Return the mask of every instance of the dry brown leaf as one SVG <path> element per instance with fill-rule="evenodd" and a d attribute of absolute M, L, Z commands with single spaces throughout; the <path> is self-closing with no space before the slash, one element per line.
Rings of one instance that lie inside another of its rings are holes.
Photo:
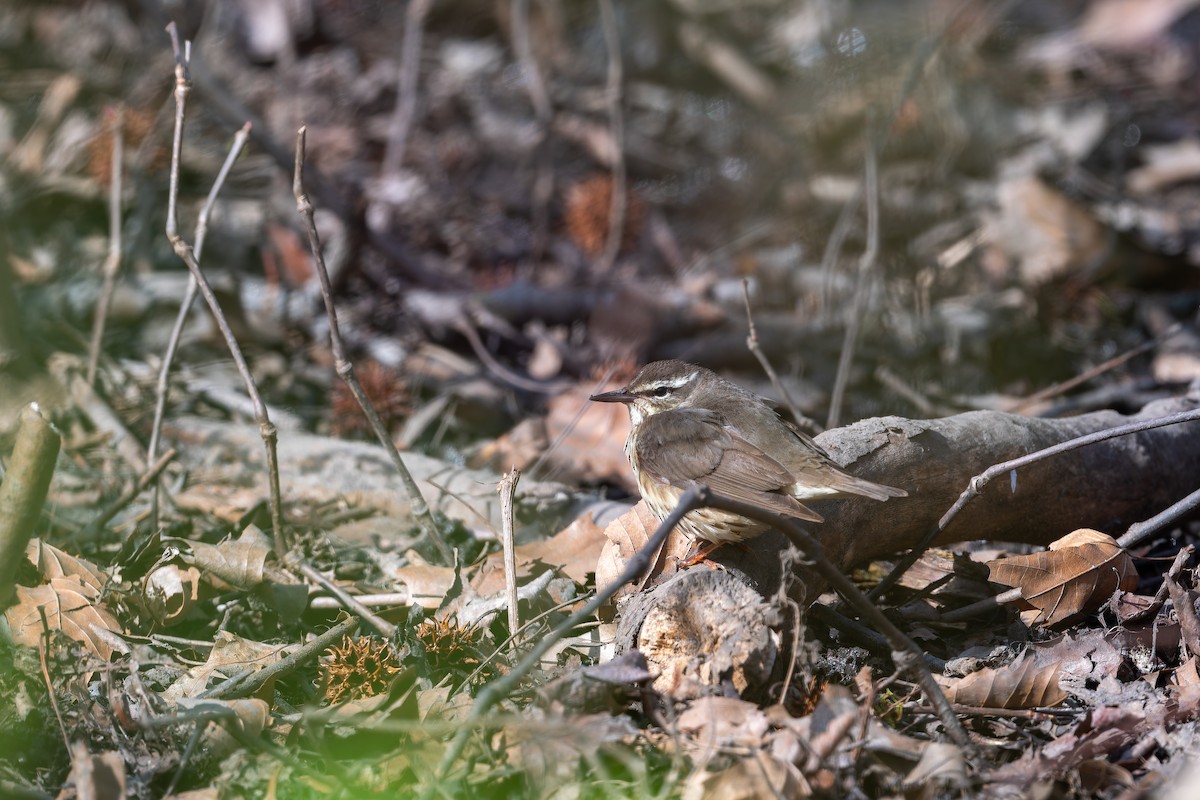
<path fill-rule="evenodd" d="M 217 710 L 230 713 L 243 733 L 252 737 L 258 736 L 266 726 L 270 716 L 270 707 L 264 700 L 253 698 L 226 700 L 198 699 L 182 696 L 177 702 L 181 709 L 200 711 Z M 225 726 L 233 723 L 228 717 L 225 722 L 209 722 L 204 730 L 203 739 L 205 746 L 205 752 L 217 757 L 229 754 L 239 747 L 238 740 L 226 731 Z"/>
<path fill-rule="evenodd" d="M 437 609 L 454 582 L 455 572 L 454 568 L 425 564 L 408 564 L 393 571 L 392 577 L 404 584 L 409 594 L 409 602 L 418 604 L 427 609 Z"/>
<path fill-rule="evenodd" d="M 1175 697 L 1179 699 L 1182 705 L 1195 705 L 1200 697 L 1200 671 L 1197 664 L 1197 655 L 1192 655 L 1173 672 L 1172 679 Z"/>
<path fill-rule="evenodd" d="M 187 551 L 183 556 L 185 562 L 200 569 L 206 579 L 216 578 L 220 582 L 239 589 L 251 589 L 263 582 L 265 562 L 272 552 L 271 545 L 261 531 L 250 525 L 237 540 L 229 540 L 213 545 L 193 540 L 187 540 Z"/>
<path fill-rule="evenodd" d="M 416 694 L 419 720 L 436 720 L 454 722 L 465 722 L 468 718 L 473 706 L 469 693 L 460 691 L 452 693 L 449 686 L 437 686 L 427 689 L 417 689 Z"/>
<path fill-rule="evenodd" d="M 75 740 L 70 746 L 71 764 L 69 783 L 75 791 L 70 795 L 79 798 L 95 798 L 103 800 L 126 797 L 126 772 L 124 760 L 120 752 L 113 750 L 92 754 L 83 740 Z"/>
<path fill-rule="evenodd" d="M 604 546 L 596 566 L 596 583 L 598 591 L 602 591 L 616 581 L 630 559 L 643 547 L 658 528 L 660 522 L 650 511 L 644 501 L 640 501 L 628 511 L 609 523 L 603 532 L 607 542 Z M 668 537 L 661 551 L 652 560 L 652 565 L 643 582 L 662 572 L 671 559 L 682 559 L 690 545 L 688 539 L 676 529 Z M 637 587 L 626 587 L 616 594 L 616 599 L 634 591 Z"/>
<path fill-rule="evenodd" d="M 12 632 L 13 642 L 36 648 L 43 631 L 42 614 L 52 630 L 59 630 L 82 644 L 95 654 L 106 661 L 111 657 L 113 649 L 106 639 L 95 632 L 95 628 L 119 633 L 123 630 L 120 624 L 99 602 L 100 592 L 78 577 L 73 575 L 53 578 L 48 583 L 35 587 L 16 586 L 17 602 L 5 611 L 5 617 Z"/>
<path fill-rule="evenodd" d="M 198 602 L 200 595 L 201 574 L 196 567 L 183 567 L 173 564 L 167 564 L 152 571 L 142 580 L 142 591 L 147 610 L 161 623 L 170 624 L 179 620 Z"/>
<path fill-rule="evenodd" d="M 1040 285 L 1052 280 L 1064 277 L 1092 263 L 1107 245 L 1106 231 L 1087 210 L 1036 177 L 1020 177 L 1002 181 L 997 188 L 997 210 L 987 221 L 987 241 L 1016 261 L 1022 282 L 1029 285 Z"/>
<path fill-rule="evenodd" d="M 1139 618 L 1148 618 L 1151 612 L 1161 606 L 1161 602 L 1157 602 L 1153 596 L 1139 594 L 1128 592 L 1121 592 L 1110 606 L 1118 621 L 1124 624 Z"/>
<path fill-rule="evenodd" d="M 730 766 L 718 772 L 712 773 L 701 770 L 694 771 L 688 780 L 683 793 L 684 800 L 757 800 L 761 798 L 800 798 L 812 796 L 812 788 L 804 776 L 795 765 L 764 752 L 756 752 L 738 760 Z"/>
<path fill-rule="evenodd" d="M 488 468 L 500 472 L 514 467 L 523 471 L 528 469 L 539 460 L 543 453 L 547 452 L 550 443 L 546 431 L 545 420 L 540 418 L 529 418 L 519 423 L 510 430 L 483 446 L 470 460 L 470 465 L 479 468 Z"/>
<path fill-rule="evenodd" d="M 621 403 L 593 403 L 587 398 L 596 388 L 592 386 L 576 386 L 550 399 L 546 421 L 547 436 L 552 444 L 548 459 L 576 479 L 585 482 L 606 482 L 620 485 L 636 494 L 637 489 L 624 449 L 629 429 L 628 413 Z"/>
<path fill-rule="evenodd" d="M 711 752 L 731 746 L 757 748 L 762 746 L 771 727 L 770 721 L 764 711 L 754 703 L 734 697 L 708 696 L 696 699 L 689 707 L 680 714 L 676 722 L 678 731 L 706 752 Z M 698 756 L 699 760 L 705 760 L 703 756 Z"/>
<path fill-rule="evenodd" d="M 576 519 L 563 530 L 549 539 L 530 542 L 516 547 L 516 554 L 518 565 L 540 561 L 557 567 L 566 575 L 581 585 L 586 584 L 588 575 L 595 572 L 597 561 L 607 539 L 602 528 L 595 522 L 592 514 L 588 513 Z"/>
<path fill-rule="evenodd" d="M 992 561 L 988 563 L 991 572 L 990 581 L 1020 589 L 1024 600 L 1039 610 L 1041 623 L 1052 626 L 1071 621 L 1100 607 L 1118 589 L 1131 591 L 1137 588 L 1137 572 L 1129 555 L 1108 535 L 1089 529 L 1079 529 L 1049 545 L 1048 551 Z"/>
<path fill-rule="evenodd" d="M 1164 579 L 1184 641 L 1192 654 L 1200 652 L 1200 618 L 1197 614 L 1195 605 L 1196 597 L 1195 593 L 1184 588 L 1174 576 L 1168 574 Z"/>
<path fill-rule="evenodd" d="M 513 466 L 523 470 L 544 459 L 552 467 L 546 472 L 558 480 L 581 483 L 605 482 L 620 485 L 635 494 L 638 490 L 623 448 L 629 429 L 628 414 L 621 404 L 592 403 L 587 397 L 598 387 L 589 385 L 573 387 L 548 400 L 546 418 L 538 420 L 526 420 L 481 449 L 472 463 L 488 465 L 497 470 L 505 470 Z M 618 388 L 614 384 L 601 390 Z"/>
<path fill-rule="evenodd" d="M 561 531 L 548 539 L 538 540 L 519 545 L 515 552 L 519 580 L 529 576 L 533 565 L 540 563 L 554 567 L 580 585 L 587 585 L 587 575 L 596 571 L 596 565 L 606 541 L 604 531 L 594 521 L 592 514 L 588 513 L 578 518 Z M 471 582 L 481 594 L 489 594 L 503 589 L 503 554 L 498 551 L 489 555 L 484 565 L 485 579 Z"/>
<path fill-rule="evenodd" d="M 577 583 L 585 586 L 588 573 L 594 572 L 605 541 L 603 533 L 593 520 L 591 514 L 587 514 L 577 519 L 553 537 L 520 545 L 515 549 L 519 583 L 523 583 L 536 573 L 545 570 L 535 569 L 535 565 L 542 564 L 555 568 Z M 405 585 L 413 602 L 430 609 L 438 609 L 455 580 L 454 568 L 430 565 L 411 564 L 392 571 L 393 577 Z M 488 597 L 504 591 L 503 557 L 499 551 L 488 557 L 470 580 L 470 585 L 478 595 Z"/>
<path fill-rule="evenodd" d="M 288 649 L 283 646 L 266 644 L 243 638 L 221 630 L 214 638 L 214 642 L 205 663 L 192 668 L 164 690 L 161 696 L 169 702 L 177 702 L 186 697 L 195 697 L 206 688 L 210 679 L 214 677 L 226 677 L 248 669 L 261 670 L 283 657 Z"/>
<path fill-rule="evenodd" d="M 99 593 L 108 579 L 107 575 L 89 561 L 71 555 L 38 539 L 31 539 L 26 548 L 26 556 L 47 581 L 54 578 L 72 576 L 78 578 Z"/>
<path fill-rule="evenodd" d="M 958 787 L 961 791 L 969 785 L 965 756 L 961 748 L 949 742 L 929 742 L 921 754 L 920 760 L 905 777 L 904 782 L 905 787 L 926 787 L 930 789 L 947 786 Z M 941 792 L 927 791 L 925 796 L 938 796 Z"/>
<path fill-rule="evenodd" d="M 942 582 L 934 594 L 945 602 L 949 598 L 956 598 L 971 602 L 994 594 L 994 589 L 988 583 L 988 569 L 979 559 L 979 553 L 963 554 L 941 549 L 933 549 L 923 554 L 901 577 L 900 585 L 923 593 L 932 584 Z"/>
<path fill-rule="evenodd" d="M 211 515 L 221 521 L 235 525 L 245 514 L 248 509 L 252 508 L 263 499 L 263 492 L 256 487 L 233 487 L 221 484 L 215 481 L 206 481 L 191 485 L 173 497 L 174 502 L 181 510 L 192 512 L 198 515 Z"/>
<path fill-rule="evenodd" d="M 1069 695 L 1059 685 L 1060 663 L 1056 662 L 1040 665 L 1030 652 L 1026 651 L 1014 662 L 1002 668 L 985 668 L 960 678 L 948 678 L 936 676 L 950 702 L 984 708 L 1018 709 L 1057 706 Z"/>

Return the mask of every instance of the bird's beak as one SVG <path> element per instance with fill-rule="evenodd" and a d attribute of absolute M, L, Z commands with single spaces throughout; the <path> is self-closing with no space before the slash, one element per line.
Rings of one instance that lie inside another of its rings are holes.
<path fill-rule="evenodd" d="M 589 396 L 589 400 L 597 402 L 616 403 L 631 403 L 636 399 L 635 395 L 628 393 L 625 389 L 621 389 Z"/>

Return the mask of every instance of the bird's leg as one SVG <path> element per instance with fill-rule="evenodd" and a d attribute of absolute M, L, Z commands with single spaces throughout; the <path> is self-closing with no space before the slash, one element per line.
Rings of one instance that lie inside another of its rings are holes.
<path fill-rule="evenodd" d="M 695 539 L 689 549 L 689 554 L 692 549 L 696 549 L 695 554 L 686 556 L 678 565 L 682 568 L 688 568 L 696 565 L 700 563 L 705 563 L 715 569 L 719 567 L 707 557 L 717 549 L 722 546 L 722 542 L 706 542 L 702 545 L 700 539 Z"/>

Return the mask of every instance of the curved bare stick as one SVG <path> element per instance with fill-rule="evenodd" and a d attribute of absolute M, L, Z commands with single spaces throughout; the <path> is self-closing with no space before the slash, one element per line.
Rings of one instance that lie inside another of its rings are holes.
<path fill-rule="evenodd" d="M 198 290 L 198 285 L 194 276 L 190 276 L 185 293 L 165 350 L 157 379 L 155 410 L 147 452 L 147 461 L 153 462 L 156 457 L 169 389 L 169 377 L 182 332 Z M 248 122 L 236 133 L 228 154 L 198 215 L 194 236 L 193 250 L 196 261 L 200 263 L 211 211 L 232 167 L 248 140 L 252 124 Z M 159 501 L 159 484 L 156 482 L 152 506 L 151 528 L 157 528 Z"/>
<path fill-rule="evenodd" d="M 243 353 L 217 299 L 201 269 L 192 248 L 178 232 L 177 205 L 183 130 L 187 99 L 191 90 L 189 74 L 190 41 L 181 49 L 175 25 L 171 23 L 168 27 L 176 57 L 175 77 L 176 85 L 174 94 L 176 102 L 175 128 L 172 145 L 172 161 L 170 173 L 166 235 L 177 255 L 186 265 L 196 281 L 220 331 L 252 402 L 266 451 L 266 457 L 275 555 L 281 559 L 285 556 L 288 544 L 287 534 L 284 528 L 280 490 L 277 451 L 277 432 L 251 374 Z"/>
<path fill-rule="evenodd" d="M 305 190 L 303 178 L 307 126 L 302 126 L 297 133 L 294 169 L 293 189 L 298 211 L 305 224 L 329 321 L 331 346 L 335 360 L 335 370 L 350 390 L 367 418 L 373 432 L 388 454 L 409 496 L 414 515 L 423 531 L 435 545 L 447 564 L 453 559 L 439 524 L 410 471 L 405 464 L 378 414 L 359 382 L 344 347 L 332 294 L 332 287 L 324 261 L 319 234 L 315 224 L 313 205 Z"/>

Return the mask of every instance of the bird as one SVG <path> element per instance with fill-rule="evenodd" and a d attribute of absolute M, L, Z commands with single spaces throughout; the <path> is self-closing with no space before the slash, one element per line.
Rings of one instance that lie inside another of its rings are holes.
<path fill-rule="evenodd" d="M 662 360 L 644 365 L 624 388 L 590 396 L 590 401 L 626 404 L 632 425 L 624 448 L 642 496 L 653 515 L 661 521 L 673 510 L 684 490 L 695 484 L 703 484 L 719 495 L 747 502 L 781 515 L 818 524 L 824 519 L 802 501 L 862 496 L 881 501 L 907 495 L 906 491 L 849 475 L 818 443 L 798 428 L 781 418 L 764 399 L 704 367 L 676 360 Z M 678 527 L 693 540 L 697 552 L 682 563 L 686 567 L 705 561 L 722 544 L 744 542 L 770 529 L 768 525 L 730 512 L 707 507 L 687 513 Z"/>

